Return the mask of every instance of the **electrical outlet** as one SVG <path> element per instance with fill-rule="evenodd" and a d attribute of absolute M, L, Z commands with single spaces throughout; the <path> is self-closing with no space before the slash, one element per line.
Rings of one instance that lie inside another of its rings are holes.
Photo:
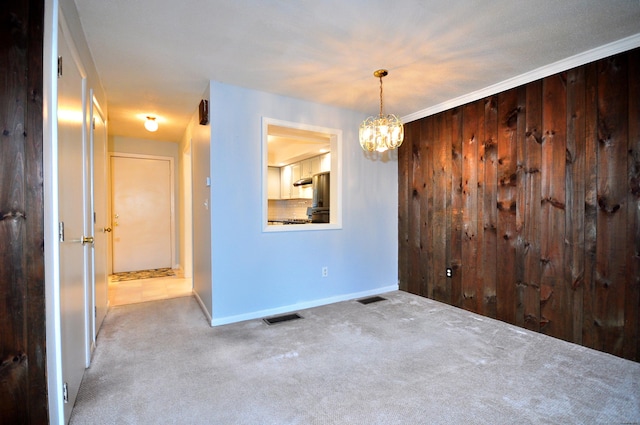
<path fill-rule="evenodd" d="M 451 278 L 453 274 L 452 269 L 453 268 L 447 267 L 446 270 L 446 277 Z"/>
<path fill-rule="evenodd" d="M 328 277 L 328 268 L 329 267 L 326 266 L 322 267 L 322 277 Z"/>

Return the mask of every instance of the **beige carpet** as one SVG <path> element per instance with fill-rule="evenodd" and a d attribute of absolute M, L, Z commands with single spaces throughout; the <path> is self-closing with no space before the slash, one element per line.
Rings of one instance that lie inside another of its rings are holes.
<path fill-rule="evenodd" d="M 193 297 L 111 308 L 101 331 L 91 368 L 86 371 L 71 420 L 72 424 L 579 424 L 640 423 L 640 364 L 531 332 L 404 292 L 394 292 L 383 295 L 389 300 L 363 305 L 353 300 L 298 312 L 305 318 L 268 326 L 261 319 L 210 328 Z"/>

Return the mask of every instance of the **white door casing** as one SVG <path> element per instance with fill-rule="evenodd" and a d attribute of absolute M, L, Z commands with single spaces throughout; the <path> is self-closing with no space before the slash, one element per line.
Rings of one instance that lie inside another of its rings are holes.
<path fill-rule="evenodd" d="M 107 186 L 107 133 L 104 115 L 97 100 L 92 96 L 90 120 L 92 124 L 90 131 L 90 140 L 92 149 L 93 165 L 92 179 L 93 183 L 92 199 L 94 247 L 94 281 L 91 313 L 93 311 L 92 330 L 92 347 L 95 347 L 98 332 L 107 312 L 108 306 L 108 234 L 110 230 L 110 216 L 107 204 L 108 193 Z"/>
<path fill-rule="evenodd" d="M 173 158 L 166 157 L 113 153 L 111 157 L 111 167 L 112 209 L 111 213 L 113 273 L 161 268 L 169 268 L 173 266 L 175 253 L 174 244 L 174 176 Z"/>
<path fill-rule="evenodd" d="M 59 55 L 62 59 L 62 74 L 58 80 L 58 97 L 57 101 L 58 117 L 58 179 L 60 234 L 59 242 L 60 268 L 60 296 L 61 366 L 62 378 L 67 388 L 68 400 L 64 405 L 64 418 L 68 422 L 89 356 L 89 336 L 87 320 L 87 273 L 90 269 L 89 259 L 92 248 L 90 244 L 82 244 L 87 224 L 86 214 L 87 208 L 86 190 L 88 173 L 85 166 L 87 153 L 86 144 L 86 74 L 77 54 L 61 14 L 60 16 L 58 46 Z"/>
<path fill-rule="evenodd" d="M 181 251 L 183 254 L 183 260 L 181 262 L 184 278 L 192 278 L 193 274 L 193 249 L 192 200 L 192 168 L 191 145 L 191 139 L 182 154 L 182 176 L 183 174 L 181 189 L 182 199 L 181 203 L 184 209 L 181 213 L 181 217 L 183 221 L 183 226 L 181 230 L 183 237 L 183 242 L 181 246 Z"/>

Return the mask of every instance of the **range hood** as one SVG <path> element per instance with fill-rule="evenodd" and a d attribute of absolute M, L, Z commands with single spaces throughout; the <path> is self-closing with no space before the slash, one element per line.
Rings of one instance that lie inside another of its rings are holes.
<path fill-rule="evenodd" d="M 312 184 L 312 178 L 310 177 L 306 177 L 308 178 L 303 178 L 293 183 L 293 186 L 303 186 L 307 185 Z"/>

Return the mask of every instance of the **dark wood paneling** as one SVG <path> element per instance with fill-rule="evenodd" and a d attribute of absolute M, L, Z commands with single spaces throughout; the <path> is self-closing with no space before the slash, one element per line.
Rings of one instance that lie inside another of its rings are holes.
<path fill-rule="evenodd" d="M 410 212 L 408 216 L 408 234 L 409 264 L 408 275 L 409 279 L 408 284 L 408 292 L 416 294 L 423 294 L 421 287 L 421 281 L 422 277 L 420 271 L 421 257 L 420 234 L 421 200 L 421 192 L 422 164 L 421 153 L 419 147 L 421 139 L 421 122 L 417 122 L 413 127 L 412 134 L 413 138 L 408 145 L 403 149 L 410 149 L 409 177 L 410 189 L 409 198 L 410 208 Z"/>
<path fill-rule="evenodd" d="M 496 266 L 499 271 L 496 275 L 496 298 L 501 301 L 496 306 L 496 318 L 511 323 L 516 323 L 516 309 L 518 304 L 516 300 L 516 293 L 518 278 L 516 274 L 516 249 L 518 241 L 518 232 L 516 226 L 517 164 L 517 125 L 520 114 L 520 108 L 518 104 L 519 91 L 513 90 L 498 95 L 497 169 L 497 192 L 496 197 L 497 227 L 496 255 L 500 251 L 500 257 L 496 259 Z"/>
<path fill-rule="evenodd" d="M 628 166 L 627 219 L 627 226 L 630 230 L 627 234 L 627 281 L 624 310 L 625 314 L 624 357 L 629 358 L 640 358 L 640 223 L 640 78 L 640 50 L 636 50 L 633 54 L 629 54 L 629 125 L 628 129 L 629 133 L 628 156 L 627 162 Z"/>
<path fill-rule="evenodd" d="M 497 315 L 497 300 L 496 291 L 497 269 L 497 171 L 498 162 L 497 155 L 498 148 L 497 139 L 498 123 L 497 119 L 498 111 L 497 97 L 492 97 L 484 100 L 484 136 L 481 146 L 479 159 L 483 166 L 483 177 L 479 183 L 478 189 L 480 193 L 481 202 L 479 206 L 479 220 L 482 244 L 479 246 L 481 266 L 478 270 L 483 288 L 481 313 L 494 319 Z"/>
<path fill-rule="evenodd" d="M 523 327 L 639 361 L 640 300 L 640 48 L 589 64 L 408 124 L 407 137 L 399 160 L 400 196 L 400 251 L 399 273 L 401 288 Z M 453 278 L 442 278 L 446 267 L 454 269 Z"/>
<path fill-rule="evenodd" d="M 420 291 L 428 297 L 433 299 L 434 281 L 434 271 L 435 267 L 429 266 L 433 264 L 433 251 L 434 247 L 433 232 L 433 225 L 431 225 L 434 216 L 433 197 L 434 190 L 433 183 L 433 148 L 435 144 L 434 132 L 435 120 L 422 121 L 420 143 L 418 147 L 422 160 L 421 175 L 417 185 L 421 200 L 420 215 L 420 237 L 419 244 L 421 253 L 420 257 L 427 261 L 421 261 L 419 269 L 420 275 Z"/>
<path fill-rule="evenodd" d="M 462 147 L 463 143 L 462 122 L 462 108 L 456 108 L 445 113 L 451 114 L 451 165 L 450 169 L 451 179 L 451 230 L 447 237 L 451 252 L 451 257 L 449 265 L 452 269 L 453 276 L 450 278 L 451 282 L 451 298 L 449 303 L 455 306 L 462 307 L 463 303 L 462 268 L 463 213 L 463 162 Z"/>
<path fill-rule="evenodd" d="M 32 0 L 20 0 L 4 4 L 0 11 L 0 69 L 4 70 L 0 84 L 0 242 L 0 363 L 0 424 L 43 424 L 48 422 L 46 374 L 44 279 L 43 180 L 42 109 L 43 65 L 42 61 L 43 45 L 44 2 Z"/>
<path fill-rule="evenodd" d="M 448 302 L 452 299 L 452 282 L 446 275 L 446 269 L 452 262 L 452 248 L 449 237 L 451 231 L 453 218 L 452 207 L 452 173 L 448 172 L 449 168 L 452 163 L 452 115 L 450 110 L 442 114 L 439 129 L 441 142 L 438 157 L 438 162 L 437 169 L 439 181 L 436 186 L 445 189 L 440 193 L 436 193 L 442 205 L 442 210 L 436 209 L 443 216 L 444 224 L 444 228 L 436 237 L 444 250 L 444 255 L 441 256 L 441 263 L 438 264 L 439 282 L 438 300 Z M 436 254 L 439 255 L 440 248 L 436 248 Z"/>
<path fill-rule="evenodd" d="M 462 308 L 473 311 L 479 311 L 480 307 L 479 298 L 481 298 L 481 293 L 478 289 L 477 273 L 478 251 L 478 224 L 477 220 L 478 210 L 478 150 L 479 140 L 483 135 L 480 120 L 484 118 L 482 104 L 476 103 L 463 106 L 463 112 L 462 132 L 463 136 L 462 151 L 463 162 L 462 167 L 462 206 L 463 210 L 462 217 L 462 262 L 461 266 L 462 280 Z"/>
<path fill-rule="evenodd" d="M 566 74 L 563 73 L 543 79 L 543 127 L 541 176 L 542 184 L 540 239 L 542 273 L 540 287 L 540 298 L 541 332 L 568 340 L 567 318 L 571 317 L 567 312 L 569 306 L 567 302 L 567 286 L 565 282 L 564 265 L 565 219 L 566 208 L 565 201 L 566 135 Z"/>
<path fill-rule="evenodd" d="M 44 0 L 31 0 L 29 8 L 28 87 L 28 98 L 26 118 L 25 155 L 26 201 L 27 219 L 25 259 L 28 297 L 27 302 L 27 355 L 30 360 L 28 381 L 29 385 L 28 398 L 29 424 L 48 423 L 48 407 L 46 361 L 46 317 L 44 263 L 44 171 L 43 146 L 44 142 L 43 123 L 43 77 L 44 21 Z"/>
<path fill-rule="evenodd" d="M 525 126 L 524 159 L 525 185 L 518 189 L 524 192 L 523 218 L 524 226 L 523 230 L 524 258 L 523 301 L 524 327 L 539 332 L 541 323 L 540 308 L 541 256 L 540 236 L 541 216 L 541 202 L 542 134 L 542 81 L 537 81 L 526 86 Z"/>
<path fill-rule="evenodd" d="M 448 206 L 451 201 L 449 175 L 447 171 L 450 161 L 451 143 L 450 145 L 451 131 L 445 127 L 445 114 L 439 114 L 434 117 L 434 124 L 431 137 L 441 142 L 435 143 L 432 152 L 433 167 L 432 168 L 433 178 L 429 188 L 432 200 L 432 225 L 427 227 L 433 230 L 429 236 L 432 242 L 433 252 L 433 259 L 431 268 L 433 279 L 433 299 L 440 301 L 449 301 L 451 295 L 450 286 L 445 275 L 447 264 L 447 222 L 450 216 L 450 212 Z M 444 190 L 433 190 L 440 187 Z"/>
<path fill-rule="evenodd" d="M 410 193 L 409 174 L 410 154 L 411 150 L 406 148 L 414 138 L 412 133 L 416 123 L 410 123 L 405 126 L 405 140 L 403 149 L 398 149 L 398 167 L 399 171 L 398 182 L 398 219 L 399 225 L 398 234 L 399 288 L 401 290 L 409 292 L 408 284 L 409 278 L 408 270 L 410 262 L 409 261 L 409 204 Z"/>
<path fill-rule="evenodd" d="M 597 159 L 596 155 L 597 145 L 597 64 L 585 65 L 586 102 L 585 109 L 585 169 L 585 198 L 584 241 L 585 245 L 584 256 L 584 266 L 585 274 L 583 293 L 583 301 L 582 344 L 588 347 L 594 347 L 595 331 L 594 311 L 595 301 L 595 275 L 596 253 L 597 227 Z"/>
<path fill-rule="evenodd" d="M 564 281 L 570 285 L 569 294 L 573 322 L 571 326 L 573 333 L 570 339 L 577 343 L 582 343 L 584 270 L 585 202 L 585 184 L 586 180 L 585 169 L 586 154 L 585 149 L 585 68 L 581 67 L 572 70 L 567 73 L 567 123 L 565 201 L 566 205 L 565 224 L 565 274 Z"/>
<path fill-rule="evenodd" d="M 626 275 L 625 243 L 626 237 L 626 218 L 627 184 L 628 114 L 628 83 L 626 54 L 598 62 L 598 107 L 597 190 L 597 235 L 595 281 L 595 348 L 618 355 L 622 355 L 624 330 L 624 302 Z"/>
<path fill-rule="evenodd" d="M 521 87 L 517 89 L 518 95 L 518 107 L 517 114 L 510 113 L 508 118 L 511 122 L 515 120 L 516 160 L 516 174 L 515 187 L 511 189 L 515 194 L 515 226 L 517 234 L 515 249 L 515 281 L 516 287 L 515 310 L 515 322 L 509 322 L 525 328 L 525 297 L 527 286 L 525 282 L 525 240 L 524 236 L 525 224 L 525 207 L 527 181 L 529 173 L 527 171 L 527 164 L 525 156 L 525 151 L 527 136 L 526 106 L 527 102 L 527 87 Z M 511 308 L 509 305 L 501 306 L 503 302 L 498 302 L 499 309 L 507 311 Z M 498 291 L 502 288 L 499 286 Z M 509 255 L 508 251 L 505 255 Z M 513 123 L 508 126 L 513 126 Z"/>

